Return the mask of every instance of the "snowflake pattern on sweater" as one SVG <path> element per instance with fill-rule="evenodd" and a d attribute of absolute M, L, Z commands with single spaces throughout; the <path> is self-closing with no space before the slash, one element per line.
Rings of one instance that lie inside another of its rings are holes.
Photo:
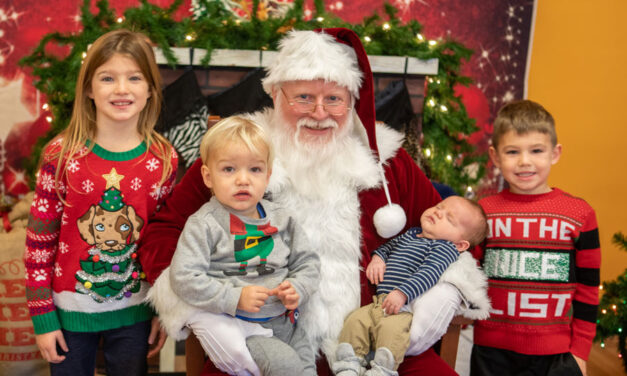
<path fill-rule="evenodd" d="M 67 164 L 66 173 L 59 180 L 57 193 L 54 182 L 58 161 L 52 157 L 60 148 L 58 140 L 45 151 L 43 163 L 39 173 L 27 229 L 25 260 L 27 301 L 37 335 L 62 328 L 73 331 L 90 332 L 116 328 L 149 319 L 153 313 L 143 302 L 147 286 L 135 251 L 137 242 L 150 215 L 155 212 L 173 188 L 177 163 L 177 153 L 172 149 L 172 173 L 162 182 L 163 164 L 154 151 L 148 149 L 144 142 L 132 150 L 120 153 L 107 151 L 96 144 L 89 154 L 87 148 L 82 148 L 78 156 L 63 162 Z"/>

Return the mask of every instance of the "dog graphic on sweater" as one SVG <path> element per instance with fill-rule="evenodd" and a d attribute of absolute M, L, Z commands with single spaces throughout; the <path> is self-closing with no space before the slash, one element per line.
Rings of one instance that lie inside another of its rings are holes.
<path fill-rule="evenodd" d="M 140 264 L 136 260 L 136 242 L 139 238 L 144 222 L 133 207 L 124 203 L 122 193 L 115 187 L 110 187 L 105 190 L 99 203 L 91 205 L 83 215 L 77 220 L 77 224 L 80 236 L 91 247 L 87 251 L 87 258 L 79 260 L 80 268 L 75 274 L 77 281 L 76 288 L 77 292 L 89 295 L 99 303 L 121 299 L 125 297 L 129 298 L 140 290 L 140 281 L 143 277 Z"/>
<path fill-rule="evenodd" d="M 77 223 L 81 237 L 85 242 L 98 248 L 103 251 L 119 251 L 123 249 L 128 245 L 133 243 L 139 238 L 139 234 L 143 226 L 144 222 L 137 214 L 132 206 L 124 206 L 115 211 L 106 211 L 102 207 L 92 204 L 88 211 L 78 219 Z"/>

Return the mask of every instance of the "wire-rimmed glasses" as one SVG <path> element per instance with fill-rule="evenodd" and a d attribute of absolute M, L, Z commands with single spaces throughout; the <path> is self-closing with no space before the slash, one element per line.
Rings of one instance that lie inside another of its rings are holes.
<path fill-rule="evenodd" d="M 290 99 L 283 89 L 282 87 L 280 89 L 286 99 L 288 104 L 297 111 L 303 113 L 313 113 L 319 105 L 329 114 L 333 116 L 340 116 L 346 114 L 350 108 L 342 98 L 332 96 L 323 100 L 323 103 L 319 104 L 314 102 L 303 99 Z"/>

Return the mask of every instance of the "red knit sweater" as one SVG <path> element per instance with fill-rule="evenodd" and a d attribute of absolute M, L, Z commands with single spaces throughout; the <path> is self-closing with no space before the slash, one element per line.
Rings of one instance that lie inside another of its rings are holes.
<path fill-rule="evenodd" d="M 59 149 L 58 140 L 45 151 L 43 164 L 39 173 L 27 230 L 25 258 L 26 276 L 26 291 L 29 309 L 34 325 L 35 333 L 40 334 L 63 328 L 72 331 L 91 332 L 117 328 L 150 319 L 153 311 L 143 302 L 148 283 L 142 280 L 144 276 L 136 255 L 136 244 L 143 233 L 149 217 L 172 189 L 178 158 L 174 150 L 171 162 L 173 171 L 162 185 L 163 161 L 146 148 L 145 143 L 130 151 L 118 153 L 110 152 L 95 144 L 91 153 L 80 152 L 83 156 L 64 161 L 67 165 L 66 174 L 59 180 L 59 191 L 65 203 L 59 198 L 54 182 L 57 161 L 51 152 Z"/>
<path fill-rule="evenodd" d="M 543 355 L 570 352 L 579 357 L 587 360 L 595 332 L 598 300 L 599 272 L 601 257 L 596 217 L 594 211 L 585 201 L 554 188 L 550 193 L 535 195 L 519 195 L 506 191 L 479 201 L 486 212 L 490 231 L 483 250 L 478 255 L 489 278 L 489 295 L 492 301 L 492 311 L 489 319 L 476 322 L 474 332 L 474 344 L 509 350 L 524 354 Z"/>

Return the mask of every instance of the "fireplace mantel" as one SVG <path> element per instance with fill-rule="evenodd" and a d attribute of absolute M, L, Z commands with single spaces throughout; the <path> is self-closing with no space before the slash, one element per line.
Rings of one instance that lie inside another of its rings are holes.
<path fill-rule="evenodd" d="M 419 75 L 435 75 L 438 71 L 438 59 L 423 60 L 412 57 L 390 56 L 368 55 L 373 73 Z M 236 67 L 247 68 L 266 67 L 277 57 L 277 51 L 247 50 L 223 49 L 213 49 L 210 64 L 211 67 Z M 206 55 L 207 51 L 203 49 L 174 47 L 173 53 L 177 60 L 179 65 L 186 66 L 202 66 L 201 61 Z M 168 63 L 160 48 L 155 48 L 157 63 L 164 66 Z"/>

